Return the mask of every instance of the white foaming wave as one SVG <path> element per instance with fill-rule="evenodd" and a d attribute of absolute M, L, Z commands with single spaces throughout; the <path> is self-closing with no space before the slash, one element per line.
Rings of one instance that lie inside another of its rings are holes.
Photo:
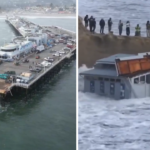
<path fill-rule="evenodd" d="M 78 95 L 79 99 L 79 149 L 86 150 L 100 150 L 98 149 L 105 150 L 131 150 L 129 149 L 136 150 L 145 150 L 149 149 L 150 137 L 150 130 L 149 132 L 150 121 L 149 117 L 150 111 L 150 98 L 133 99 L 119 100 L 121 101 L 114 100 L 89 93 L 82 93 L 83 85 L 83 78 L 79 76 L 79 90 L 80 90 Z M 84 71 L 89 69 L 85 65 L 79 68 L 79 72 Z"/>
<path fill-rule="evenodd" d="M 78 87 L 79 91 L 83 91 L 84 87 L 84 81 L 83 76 L 80 76 L 79 74 L 78 78 L 79 82 L 78 83 Z M 90 70 L 92 68 L 86 68 L 88 67 L 84 64 L 79 68 L 78 73 L 80 73 L 84 71 Z"/>

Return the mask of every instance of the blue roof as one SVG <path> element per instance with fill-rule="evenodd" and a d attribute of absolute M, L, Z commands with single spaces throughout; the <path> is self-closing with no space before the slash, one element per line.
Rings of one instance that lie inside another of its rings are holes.
<path fill-rule="evenodd" d="M 138 55 L 130 54 L 123 54 L 119 53 L 121 54 L 116 54 L 108 57 L 97 60 L 96 63 L 101 63 L 110 64 L 114 64 L 115 63 L 115 59 L 123 57 L 133 56 L 137 56 Z"/>
<path fill-rule="evenodd" d="M 80 73 L 80 75 L 85 75 L 98 76 L 109 76 L 116 77 L 117 75 L 117 71 L 114 69 L 90 69 L 92 70 L 85 71 Z"/>

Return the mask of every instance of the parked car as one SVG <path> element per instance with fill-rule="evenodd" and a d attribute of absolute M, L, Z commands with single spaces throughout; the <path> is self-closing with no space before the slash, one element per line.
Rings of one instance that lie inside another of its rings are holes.
<path fill-rule="evenodd" d="M 54 56 L 61 56 L 63 55 L 58 52 L 57 52 L 52 55 Z"/>
<path fill-rule="evenodd" d="M 43 68 L 43 64 L 42 66 L 41 63 L 38 64 L 34 67 Z"/>
<path fill-rule="evenodd" d="M 49 67 L 52 63 L 45 61 L 44 61 L 40 64 L 44 67 Z"/>
<path fill-rule="evenodd" d="M 58 38 L 57 40 L 56 38 L 54 41 L 55 44 L 58 44 L 59 42 Z"/>
<path fill-rule="evenodd" d="M 63 43 L 65 41 L 63 39 L 59 39 L 59 43 Z"/>
<path fill-rule="evenodd" d="M 68 47 L 66 47 L 62 49 L 65 51 L 70 51 L 72 49 Z"/>
<path fill-rule="evenodd" d="M 73 44 L 71 43 L 67 43 L 67 47 L 69 48 L 73 48 Z"/>
<path fill-rule="evenodd" d="M 54 60 L 54 58 L 46 57 L 48 58 L 45 58 L 43 59 L 49 62 L 53 62 Z"/>
<path fill-rule="evenodd" d="M 45 49 L 44 45 L 41 45 L 36 48 L 36 52 L 39 53 L 45 50 Z"/>
<path fill-rule="evenodd" d="M 64 40 L 63 44 L 67 44 L 67 42 L 68 41 Z"/>
<path fill-rule="evenodd" d="M 3 73 L 5 74 L 12 75 L 16 75 L 16 72 L 14 71 L 7 71 Z"/>
<path fill-rule="evenodd" d="M 66 52 L 62 50 L 60 51 L 59 52 L 60 56 L 62 53 L 62 55 L 66 53 Z"/>
<path fill-rule="evenodd" d="M 38 72 L 39 73 L 42 69 L 37 67 L 35 68 L 30 68 L 30 71 L 33 72 Z"/>
<path fill-rule="evenodd" d="M 29 60 L 27 59 L 23 59 L 22 62 L 25 63 L 29 62 Z"/>
<path fill-rule="evenodd" d="M 20 77 L 17 77 L 16 80 L 17 83 L 23 83 L 28 84 L 28 81 Z"/>
<path fill-rule="evenodd" d="M 15 60 L 11 58 L 6 58 L 8 59 L 3 59 L 3 61 L 8 62 L 13 62 Z"/>

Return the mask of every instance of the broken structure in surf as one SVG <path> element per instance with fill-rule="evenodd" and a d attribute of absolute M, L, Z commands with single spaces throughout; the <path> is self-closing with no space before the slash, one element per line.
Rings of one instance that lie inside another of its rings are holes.
<path fill-rule="evenodd" d="M 123 99 L 136 98 L 149 97 L 150 95 L 150 53 L 139 53 L 138 55 L 126 54 L 116 54 L 109 57 L 98 60 L 96 62 L 93 69 L 79 73 L 84 76 L 84 91 L 87 92 L 95 93 L 102 96 L 110 97 L 116 99 Z"/>

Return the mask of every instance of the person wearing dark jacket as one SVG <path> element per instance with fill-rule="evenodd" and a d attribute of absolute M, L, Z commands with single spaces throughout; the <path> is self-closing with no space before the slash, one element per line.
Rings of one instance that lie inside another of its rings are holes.
<path fill-rule="evenodd" d="M 130 34 L 130 22 L 128 20 L 126 23 L 126 35 L 129 36 Z"/>
<path fill-rule="evenodd" d="M 123 25 L 123 24 L 120 19 L 118 26 L 119 32 L 120 37 L 122 35 Z"/>
<path fill-rule="evenodd" d="M 89 22 L 90 32 L 93 32 L 93 20 L 94 22 L 93 17 L 92 15 L 89 19 Z"/>
<path fill-rule="evenodd" d="M 148 20 L 146 24 L 146 29 L 147 37 L 150 37 L 150 22 Z"/>
<path fill-rule="evenodd" d="M 85 26 L 87 29 L 88 25 L 88 16 L 87 14 L 84 18 Z"/>
<path fill-rule="evenodd" d="M 96 21 L 94 17 L 93 19 L 93 34 L 95 32 L 96 26 Z"/>
<path fill-rule="evenodd" d="M 108 20 L 108 32 L 110 33 L 111 32 L 112 24 L 113 24 L 111 18 Z"/>
<path fill-rule="evenodd" d="M 104 31 L 105 23 L 104 19 L 101 19 L 99 23 L 100 27 L 100 33 L 102 33 L 103 35 Z"/>

